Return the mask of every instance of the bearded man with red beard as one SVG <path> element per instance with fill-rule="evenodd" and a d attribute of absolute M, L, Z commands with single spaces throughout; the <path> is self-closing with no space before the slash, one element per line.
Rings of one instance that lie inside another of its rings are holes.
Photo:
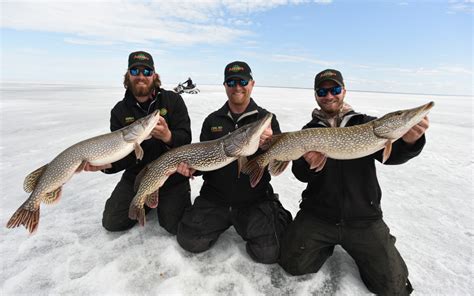
<path fill-rule="evenodd" d="M 142 142 L 141 146 L 144 152 L 143 159 L 138 162 L 133 152 L 126 157 L 114 163 L 101 166 L 86 165 L 85 170 L 90 171 L 102 170 L 104 173 L 111 174 L 125 170 L 120 181 L 116 186 L 110 197 L 106 202 L 102 221 L 103 227 L 109 231 L 122 231 L 133 227 L 137 221 L 129 219 L 128 214 L 130 203 L 135 195 L 134 186 L 135 180 L 140 171 L 148 164 L 170 149 L 191 143 L 191 133 L 190 120 L 186 106 L 181 96 L 173 92 L 161 88 L 160 76 L 156 73 L 152 56 L 148 52 L 139 51 L 129 54 L 127 71 L 124 76 L 125 97 L 115 105 L 111 112 L 110 125 L 111 132 L 128 125 L 138 119 L 146 116 L 156 110 L 160 110 L 160 120 L 151 133 L 151 138 Z M 160 198 L 157 210 L 159 224 L 171 234 L 176 234 L 178 224 L 184 212 L 185 208 L 191 205 L 189 179 L 179 174 L 172 174 L 160 189 L 159 194 Z M 146 208 L 147 214 L 150 209 Z"/>

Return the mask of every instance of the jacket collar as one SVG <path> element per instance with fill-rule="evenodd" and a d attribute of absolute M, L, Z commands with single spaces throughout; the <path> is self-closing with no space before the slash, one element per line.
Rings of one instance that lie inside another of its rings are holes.
<path fill-rule="evenodd" d="M 321 124 L 327 127 L 344 127 L 347 123 L 351 117 L 357 114 L 350 105 L 344 102 L 339 114 L 333 117 L 328 116 L 325 112 L 320 109 L 316 108 L 313 110 L 312 115 L 313 120 L 317 120 Z"/>
<path fill-rule="evenodd" d="M 258 107 L 254 100 L 250 97 L 250 101 L 245 111 L 241 114 L 237 120 L 237 122 L 238 122 L 244 118 L 255 114 L 258 114 Z M 231 113 L 231 111 L 228 104 L 227 100 L 224 105 L 219 109 L 217 110 L 216 114 L 219 116 L 228 117 L 233 120 Z"/>
<path fill-rule="evenodd" d="M 131 90 L 127 89 L 124 96 L 124 100 L 126 105 L 132 108 L 135 107 L 136 107 L 148 114 L 150 110 L 143 110 L 136 99 Z M 152 96 L 152 100 L 150 104 L 150 106 L 154 104 L 161 93 L 161 91 L 160 89 L 156 90 L 158 91 L 154 90 L 151 95 Z"/>

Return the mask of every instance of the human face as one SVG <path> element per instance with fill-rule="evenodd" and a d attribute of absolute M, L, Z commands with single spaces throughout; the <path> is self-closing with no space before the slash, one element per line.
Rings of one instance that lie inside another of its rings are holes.
<path fill-rule="evenodd" d="M 155 74 L 148 76 L 144 76 L 143 73 L 144 67 L 135 67 L 138 68 L 140 72 L 138 75 L 134 76 L 130 74 L 130 69 L 127 74 L 129 77 L 131 90 L 135 97 L 137 98 L 148 97 L 151 92 L 152 92 L 154 87 L 153 85 L 153 81 Z"/>
<path fill-rule="evenodd" d="M 228 99 L 230 109 L 235 113 L 242 113 L 246 108 L 250 102 L 250 98 L 255 81 L 251 79 L 246 86 L 242 86 L 238 83 L 233 87 L 229 87 L 225 82 L 224 84 L 226 92 Z"/>
<path fill-rule="evenodd" d="M 315 93 L 315 97 L 318 104 L 322 111 L 332 116 L 337 115 L 342 108 L 345 95 L 346 91 L 343 86 L 342 92 L 337 95 L 333 95 L 330 91 L 325 97 L 320 97 Z M 337 83 L 331 80 L 327 80 L 318 85 L 319 88 L 330 88 L 338 85 Z"/>

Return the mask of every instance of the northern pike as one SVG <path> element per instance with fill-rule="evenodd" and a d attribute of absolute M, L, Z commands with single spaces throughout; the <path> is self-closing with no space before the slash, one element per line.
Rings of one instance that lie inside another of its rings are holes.
<path fill-rule="evenodd" d="M 145 223 L 145 213 L 144 204 L 151 208 L 157 207 L 159 195 L 158 190 L 163 185 L 170 175 L 176 172 L 178 165 L 182 162 L 186 163 L 191 168 L 202 171 L 209 171 L 216 170 L 223 167 L 236 160 L 239 160 L 239 171 L 243 160 L 245 161 L 244 157 L 252 155 L 257 151 L 261 134 L 270 123 L 273 115 L 270 112 L 261 119 L 252 123 L 242 126 L 231 133 L 218 139 L 185 145 L 178 147 L 167 152 L 146 166 L 137 177 L 136 185 L 138 185 L 138 190 L 130 205 L 129 212 L 129 219 L 138 220 L 142 227 Z"/>
<path fill-rule="evenodd" d="M 346 127 L 318 128 L 309 128 L 293 132 L 288 132 L 273 136 L 269 149 L 245 164 L 242 168 L 242 172 L 250 176 L 251 187 L 255 187 L 261 178 L 267 165 L 271 175 L 277 176 L 285 170 L 290 161 L 299 158 L 308 151 L 318 151 L 333 159 L 354 159 L 364 157 L 384 148 L 383 157 L 383 163 L 387 160 L 391 153 L 392 143 L 403 136 L 406 132 L 423 119 L 429 112 L 434 105 L 434 101 L 416 108 L 391 112 L 382 117 L 361 125 Z"/>
<path fill-rule="evenodd" d="M 29 174 L 25 179 L 23 185 L 25 192 L 31 193 L 28 199 L 20 206 L 7 223 L 8 228 L 18 227 L 20 225 L 24 225 L 30 233 L 35 232 L 38 226 L 40 210 L 40 203 L 52 204 L 59 201 L 61 195 L 62 187 L 74 174 L 82 171 L 87 163 L 97 166 L 108 164 L 121 159 L 134 151 L 137 159 L 142 159 L 144 152 L 140 145 L 141 142 L 150 137 L 150 133 L 159 121 L 159 110 L 145 117 L 139 119 L 127 126 L 113 132 L 90 138 L 77 143 L 66 149 L 55 157 L 52 161 Z"/>

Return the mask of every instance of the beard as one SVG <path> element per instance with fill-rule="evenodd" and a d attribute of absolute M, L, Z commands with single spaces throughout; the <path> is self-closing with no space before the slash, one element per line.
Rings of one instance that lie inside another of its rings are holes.
<path fill-rule="evenodd" d="M 154 88 L 153 83 L 153 82 L 148 83 L 145 85 L 138 85 L 138 82 L 140 81 L 131 82 L 133 81 L 128 81 L 128 89 L 130 89 L 135 97 L 140 97 L 149 96 L 152 92 Z"/>

